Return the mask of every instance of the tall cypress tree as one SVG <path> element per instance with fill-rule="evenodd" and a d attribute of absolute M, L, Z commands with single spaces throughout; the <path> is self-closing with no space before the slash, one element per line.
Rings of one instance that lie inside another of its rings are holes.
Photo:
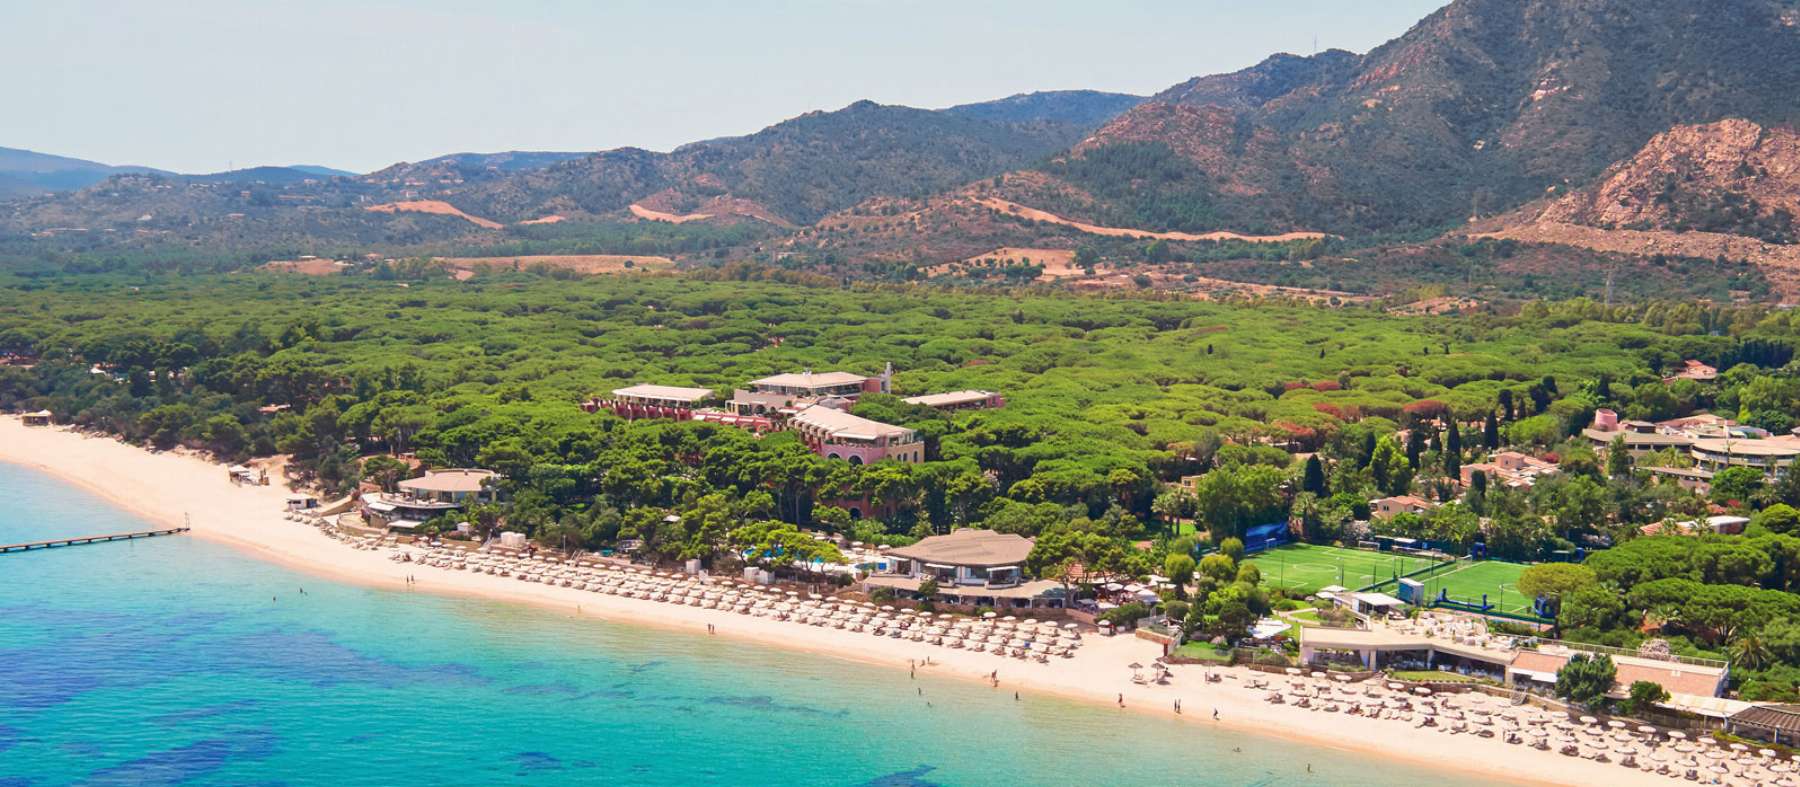
<path fill-rule="evenodd" d="M 1460 479 L 1461 442 L 1458 425 L 1453 416 L 1450 423 L 1444 451 L 1444 468 L 1446 477 L 1452 479 Z"/>
<path fill-rule="evenodd" d="M 1490 411 L 1487 415 L 1483 427 L 1483 446 L 1490 451 L 1500 447 L 1500 438 L 1498 428 L 1498 420 L 1494 412 Z"/>
<path fill-rule="evenodd" d="M 1322 462 L 1315 453 L 1309 457 L 1305 465 L 1303 480 L 1303 490 L 1311 493 L 1318 497 L 1325 497 L 1327 493 L 1327 484 Z"/>

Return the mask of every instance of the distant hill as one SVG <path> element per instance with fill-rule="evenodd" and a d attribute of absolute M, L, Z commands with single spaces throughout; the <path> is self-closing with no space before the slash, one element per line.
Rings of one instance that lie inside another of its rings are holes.
<path fill-rule="evenodd" d="M 330 167 L 315 165 L 292 165 L 286 168 L 321 177 L 355 177 L 358 173 Z"/>
<path fill-rule="evenodd" d="M 396 239 L 455 239 L 471 232 L 471 222 L 444 222 L 412 210 L 364 215 L 391 203 L 439 202 L 488 223 L 508 226 L 557 221 L 639 221 L 665 217 L 716 221 L 755 221 L 778 227 L 798 227 L 877 195 L 924 196 L 1027 164 L 1071 146 L 1138 98 L 1086 91 L 1058 91 L 931 111 L 862 101 L 836 111 L 808 113 L 745 136 L 706 140 L 665 153 L 626 148 L 590 153 L 544 152 L 462 153 L 391 166 L 366 175 L 321 179 L 317 172 L 294 167 L 268 167 L 202 176 L 100 181 L 82 193 L 40 198 L 0 210 L 0 227 L 24 232 L 47 227 L 132 227 L 135 242 L 149 232 L 192 244 L 254 241 L 263 232 L 288 242 L 310 236 L 322 242 L 361 241 L 374 233 L 369 222 L 393 224 Z M 340 218 L 322 211 L 356 211 Z"/>
<path fill-rule="evenodd" d="M 0 199 L 56 191 L 68 191 L 92 185 L 113 174 L 157 172 L 151 168 L 114 166 L 96 162 L 20 149 L 0 147 Z"/>
<path fill-rule="evenodd" d="M 946 114 L 1000 123 L 1057 123 L 1083 127 L 1097 127 L 1145 100 L 1143 96 L 1083 90 L 1063 90 L 1019 94 L 996 100 L 953 106 L 940 111 Z"/>

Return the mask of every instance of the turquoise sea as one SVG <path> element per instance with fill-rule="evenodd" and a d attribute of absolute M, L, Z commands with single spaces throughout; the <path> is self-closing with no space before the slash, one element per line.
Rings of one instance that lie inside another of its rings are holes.
<path fill-rule="evenodd" d="M 672 784 L 923 785 L 1257 784 L 1392 785 L 1443 781 L 1440 774 L 1282 741 L 1032 696 L 1016 702 L 1006 690 L 766 649 L 711 638 L 597 623 L 535 609 L 338 584 L 257 561 L 224 546 L 180 537 L 0 556 L 0 785 L 329 784 Z M 0 463 L 0 543 L 142 528 L 148 523 L 36 471 Z"/>

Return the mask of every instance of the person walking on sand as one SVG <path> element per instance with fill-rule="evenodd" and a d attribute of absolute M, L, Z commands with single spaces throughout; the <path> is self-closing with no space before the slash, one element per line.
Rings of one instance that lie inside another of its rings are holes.
<path fill-rule="evenodd" d="M 1212 712 L 1212 717 L 1215 721 L 1219 719 L 1219 710 L 1215 707 Z"/>
<path fill-rule="evenodd" d="M 1125 705 L 1122 693 L 1120 693 L 1117 700 L 1119 708 L 1124 708 Z"/>

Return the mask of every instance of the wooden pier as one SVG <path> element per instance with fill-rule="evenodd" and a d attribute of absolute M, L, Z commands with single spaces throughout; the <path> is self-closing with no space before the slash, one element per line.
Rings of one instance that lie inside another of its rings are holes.
<path fill-rule="evenodd" d="M 184 533 L 191 529 L 185 526 L 177 528 L 66 538 L 11 544 L 0 544 L 0 554 L 29 551 L 33 550 L 132 540 Z"/>

